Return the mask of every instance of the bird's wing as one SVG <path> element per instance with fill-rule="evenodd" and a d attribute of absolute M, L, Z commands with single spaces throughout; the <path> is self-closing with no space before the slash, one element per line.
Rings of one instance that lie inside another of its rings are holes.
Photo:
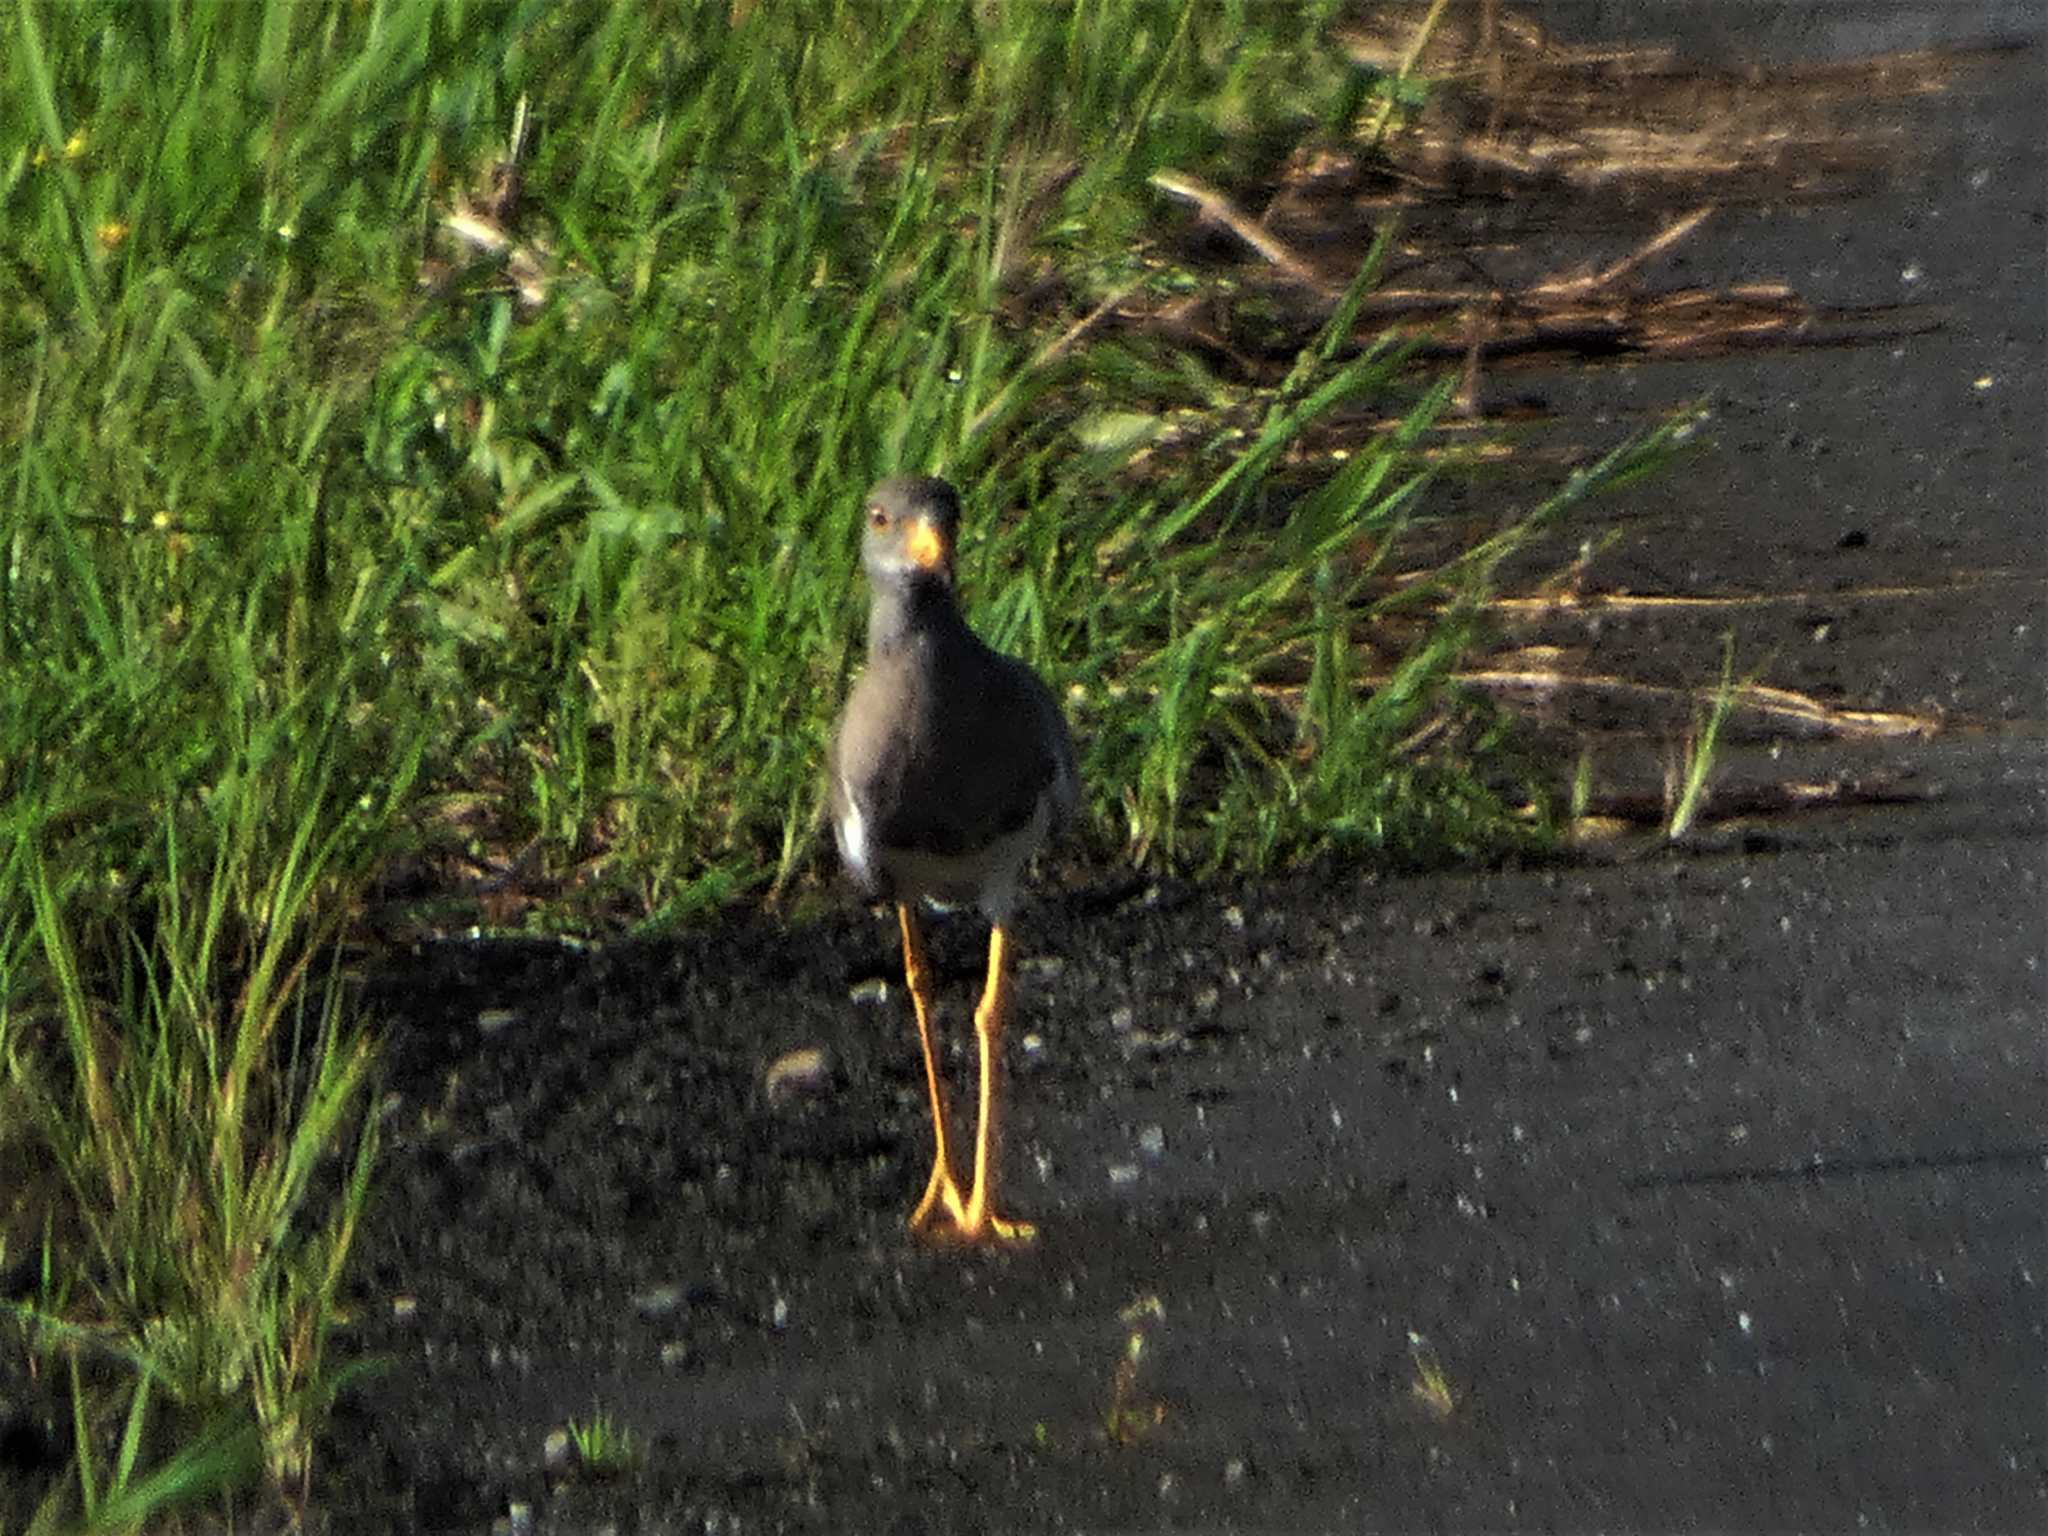
<path fill-rule="evenodd" d="M 833 747 L 830 791 L 834 826 L 843 856 L 857 875 L 878 868 L 877 850 L 896 849 L 948 856 L 972 853 L 1030 823 L 1048 805 L 1057 821 L 1071 816 L 1079 800 L 1079 781 L 1070 733 L 1053 694 L 1027 666 L 976 644 L 952 654 L 958 671 L 891 659 L 875 661 L 855 686 Z M 892 702 L 879 708 L 863 696 L 870 688 Z"/>
<path fill-rule="evenodd" d="M 1016 745 L 1020 759 L 1030 766 L 1017 774 L 1027 816 L 1042 800 L 1049 806 L 1055 831 L 1069 824 L 1079 809 L 1081 790 L 1076 751 L 1068 723 L 1053 691 L 1031 668 L 1015 658 L 1000 657 L 1014 692 L 1013 713 L 1023 727 Z"/>
<path fill-rule="evenodd" d="M 870 818 L 864 804 L 867 788 L 849 768 L 848 737 L 852 712 L 850 707 L 842 714 L 826 756 L 828 810 L 835 841 L 843 864 L 861 888 L 873 894 L 879 890 L 880 872 L 875 860 Z"/>

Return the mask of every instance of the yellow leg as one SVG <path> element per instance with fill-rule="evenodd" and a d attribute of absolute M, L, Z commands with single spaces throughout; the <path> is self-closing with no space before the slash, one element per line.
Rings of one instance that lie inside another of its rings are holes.
<path fill-rule="evenodd" d="M 998 923 L 991 931 L 987 984 L 975 1017 L 980 1049 L 980 1094 L 973 1186 L 964 1211 L 956 1218 L 959 1234 L 968 1239 L 991 1237 L 1001 1240 L 1028 1241 L 1036 1236 L 1036 1229 L 1031 1223 L 1007 1219 L 994 1213 L 996 1168 L 1000 1153 L 1000 1107 L 999 1076 L 1001 1035 L 1010 1001 L 1006 929 Z"/>
<path fill-rule="evenodd" d="M 899 904 L 898 911 L 903 944 L 906 985 L 911 995 L 921 1041 L 934 1127 L 935 1161 L 925 1192 L 908 1220 L 912 1230 L 920 1230 L 931 1221 L 934 1207 L 941 1205 L 956 1224 L 963 1220 L 965 1207 L 950 1168 L 947 1143 L 948 1119 L 938 1073 L 931 1018 L 927 964 L 916 915 L 911 905 Z"/>

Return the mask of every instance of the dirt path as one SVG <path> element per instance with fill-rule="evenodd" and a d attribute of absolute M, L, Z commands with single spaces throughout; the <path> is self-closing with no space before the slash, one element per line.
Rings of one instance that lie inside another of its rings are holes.
<path fill-rule="evenodd" d="M 848 991 L 889 966 L 887 923 L 861 916 L 793 933 L 755 926 L 600 959 L 482 949 L 459 987 L 440 960 L 397 979 L 411 1022 L 397 1068 L 434 1124 L 390 1152 L 362 1343 L 402 1363 L 337 1426 L 371 1523 L 476 1530 L 520 1499 L 550 1512 L 545 1530 L 597 1529 L 600 1513 L 637 1529 L 1320 1528 L 1589 1524 L 1615 1528 L 2042 1528 L 2048 1457 L 2040 1420 L 2048 1055 L 2041 1033 L 2043 853 L 2035 835 L 1940 836 L 1826 851 L 1362 884 L 1305 879 L 1225 891 L 1170 886 L 1101 911 L 1077 897 L 1040 914 L 1011 1149 L 1018 1202 L 1046 1226 L 1037 1249 L 998 1257 L 924 1251 L 899 1226 L 925 1167 L 921 1101 L 901 1003 L 851 1004 Z M 600 1407 L 649 1438 L 648 1461 L 629 1483 L 545 1491 L 541 1444 L 552 1425 Z M 768 1059 L 810 1043 L 834 1054 L 838 1087 L 778 1111 L 759 1090 Z M 960 1019 L 977 961 L 969 924 L 954 924 L 940 948 Z M 1112 1439 L 1118 1364 L 1134 1331 L 1146 1342 Z M 1441 1365 L 1449 1411 L 1417 1391 L 1422 1358 Z"/>

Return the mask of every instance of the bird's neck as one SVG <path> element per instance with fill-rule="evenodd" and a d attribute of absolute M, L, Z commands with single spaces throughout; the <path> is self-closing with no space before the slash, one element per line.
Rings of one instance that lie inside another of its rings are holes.
<path fill-rule="evenodd" d="M 872 594 L 868 628 L 868 650 L 871 660 L 913 643 L 921 636 L 966 628 L 950 584 L 939 577 L 924 577 L 877 587 Z"/>

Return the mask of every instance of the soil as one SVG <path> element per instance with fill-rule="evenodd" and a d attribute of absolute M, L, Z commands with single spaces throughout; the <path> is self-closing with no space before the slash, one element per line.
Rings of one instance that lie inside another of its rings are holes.
<path fill-rule="evenodd" d="M 1774 270 L 1847 303 L 1938 288 L 1943 330 L 1882 350 L 1647 368 L 1624 375 L 1629 416 L 1709 393 L 1718 449 L 1598 514 L 1621 535 L 1588 563 L 1588 590 L 1729 595 L 1713 611 L 1544 613 L 1524 639 L 1579 647 L 1587 673 L 1692 683 L 1718 665 L 1721 629 L 1777 683 L 1848 708 L 1937 716 L 1931 738 L 1740 728 L 1726 773 L 1755 780 L 1905 774 L 1910 805 L 1725 821 L 1688 851 L 1627 842 L 1556 864 L 1393 878 L 1351 868 L 1220 885 L 1109 876 L 1046 892 L 1025 923 L 1005 1156 L 1011 1206 L 1041 1224 L 1036 1244 L 992 1252 L 913 1240 L 903 1226 L 930 1164 L 922 1080 L 889 915 L 856 907 L 799 927 L 738 915 L 677 938 L 590 948 L 523 942 L 442 943 L 380 958 L 367 990 L 387 1043 L 385 1150 L 339 1353 L 385 1366 L 342 1400 L 324 1443 L 313 1520 L 336 1532 L 1615 1529 L 2048 1530 L 2048 1043 L 2044 1043 L 2044 561 L 2041 51 L 2034 45 L 1927 108 L 1923 169 L 1852 207 L 1744 212 L 1717 280 Z M 1851 29 L 1824 46 L 1880 49 L 1906 7 L 1748 8 L 1697 46 L 1776 48 L 1769 26 Z M 967 913 L 935 925 L 950 1067 L 964 1100 L 984 929 Z M 610 1477 L 577 1467 L 550 1435 L 602 1413 L 637 1437 L 634 1465 Z M 1546 387 L 1571 421 L 1593 421 L 1615 382 L 1559 373 Z M 1614 729 L 1613 772 L 1656 769 L 1642 732 Z M 771 1065 L 816 1047 L 823 1070 L 769 1093 Z M 1988 5 L 1978 21 L 2040 36 L 2038 16 Z"/>
<path fill-rule="evenodd" d="M 1033 1247 L 969 1252 L 911 1240 L 902 1223 L 928 1169 L 929 1131 L 903 994 L 873 995 L 896 964 L 887 914 L 853 913 L 799 930 L 758 923 L 591 955 L 499 943 L 426 951 L 383 978 L 399 1090 L 354 1344 L 397 1367 L 342 1407 L 321 1499 L 343 1530 L 483 1530 L 521 1504 L 542 1531 L 1515 1528 L 2048 1529 L 2043 1213 L 2048 1063 L 2040 1029 L 2044 857 L 2033 807 L 2000 825 L 1794 851 L 1381 881 L 1337 874 L 1217 888 L 1169 883 L 1048 899 L 1031 926 L 1012 1052 L 1011 1200 L 1043 1228 Z M 565 1419 L 604 1411 L 642 1438 L 643 1462 L 619 1481 L 548 1478 L 543 1442 Z M 960 915 L 938 937 L 958 1079 L 973 1061 L 962 1020 L 981 965 L 979 925 Z M 815 1045 L 831 1059 L 825 1087 L 771 1104 L 763 1074 L 780 1054 Z"/>

